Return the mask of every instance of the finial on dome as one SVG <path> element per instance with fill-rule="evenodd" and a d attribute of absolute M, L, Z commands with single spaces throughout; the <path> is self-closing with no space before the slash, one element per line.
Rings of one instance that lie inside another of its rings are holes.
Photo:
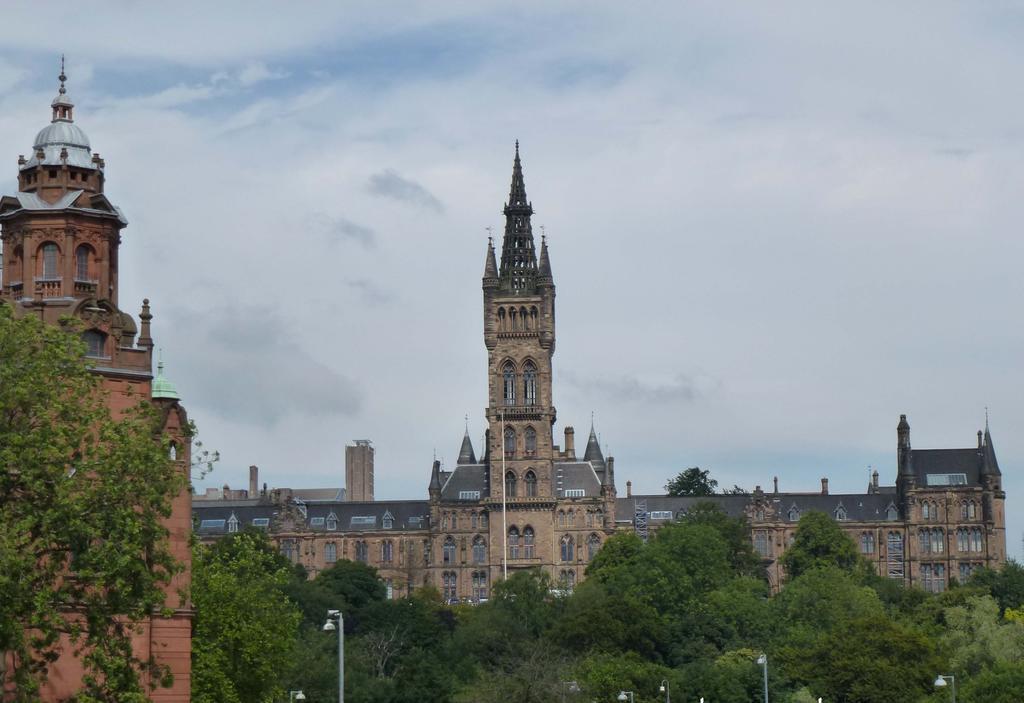
<path fill-rule="evenodd" d="M 61 60 L 61 69 L 60 74 L 58 78 L 60 83 L 59 90 L 59 94 L 63 95 L 66 94 L 65 81 L 66 83 L 67 78 L 65 74 L 65 57 L 62 53 Z"/>

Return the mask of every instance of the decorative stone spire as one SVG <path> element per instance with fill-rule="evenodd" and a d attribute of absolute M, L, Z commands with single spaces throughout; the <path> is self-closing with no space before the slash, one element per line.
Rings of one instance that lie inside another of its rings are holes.
<path fill-rule="evenodd" d="M 149 298 L 143 300 L 142 308 L 139 317 L 141 324 L 141 329 L 138 344 L 140 347 L 152 349 L 154 345 L 151 335 L 151 321 L 153 317 L 150 310 Z"/>
<path fill-rule="evenodd" d="M 440 474 L 440 461 L 435 459 L 432 466 L 431 476 L 428 491 L 432 499 L 440 498 L 441 487 Z"/>
<path fill-rule="evenodd" d="M 519 145 L 517 139 L 509 199 L 504 208 L 506 223 L 502 249 L 500 275 L 502 288 L 511 291 L 533 292 L 537 273 L 537 262 L 531 222 L 533 212 L 532 205 L 527 198 L 519 152 Z"/>
<path fill-rule="evenodd" d="M 458 465 L 469 464 L 475 464 L 477 463 L 475 454 L 467 428 L 463 438 L 461 447 L 457 462 Z"/>
<path fill-rule="evenodd" d="M 485 285 L 492 282 L 495 286 L 498 281 L 498 274 L 494 248 L 493 243 L 493 238 L 488 237 L 488 243 L 487 252 L 485 260 L 485 268 L 483 276 Z"/>
<path fill-rule="evenodd" d="M 538 283 L 550 283 L 553 279 L 546 240 L 546 236 L 542 235 L 542 241 L 538 272 Z"/>
<path fill-rule="evenodd" d="M 983 438 L 984 442 L 983 455 L 983 461 L 981 471 L 981 475 L 988 475 L 999 476 L 1001 474 L 995 454 L 991 436 L 988 425 L 988 420 L 986 416 L 986 425 Z"/>

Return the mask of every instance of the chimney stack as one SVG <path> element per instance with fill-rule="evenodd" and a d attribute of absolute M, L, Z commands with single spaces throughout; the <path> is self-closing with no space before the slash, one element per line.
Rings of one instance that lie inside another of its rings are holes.
<path fill-rule="evenodd" d="M 829 478 L 821 478 L 821 495 L 829 495 Z"/>
<path fill-rule="evenodd" d="M 778 481 L 778 476 L 774 476 L 773 479 L 774 489 L 774 493 L 778 494 L 779 490 Z"/>
<path fill-rule="evenodd" d="M 249 468 L 249 487 L 248 498 L 257 498 L 259 484 L 258 479 L 258 465 L 251 465 Z"/>
<path fill-rule="evenodd" d="M 574 437 L 574 429 L 571 425 L 564 428 L 565 454 L 567 458 L 575 458 Z"/>
<path fill-rule="evenodd" d="M 627 494 L 626 495 L 627 498 L 632 496 L 632 484 L 631 480 L 627 480 L 626 485 Z"/>

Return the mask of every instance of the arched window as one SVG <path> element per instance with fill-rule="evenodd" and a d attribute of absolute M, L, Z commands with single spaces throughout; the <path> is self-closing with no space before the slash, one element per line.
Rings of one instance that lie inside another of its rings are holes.
<path fill-rule="evenodd" d="M 384 563 L 391 563 L 393 559 L 393 543 L 389 540 L 385 540 L 381 545 L 381 561 Z"/>
<path fill-rule="evenodd" d="M 537 497 L 537 478 L 535 474 L 532 470 L 528 470 L 524 478 L 526 493 L 526 497 Z"/>
<path fill-rule="evenodd" d="M 565 527 L 565 514 L 563 510 L 559 510 L 557 514 L 557 523 L 558 527 Z"/>
<path fill-rule="evenodd" d="M 573 559 L 574 545 L 573 538 L 569 535 L 565 535 L 561 538 L 560 545 L 560 549 L 561 561 L 566 562 L 571 562 Z"/>
<path fill-rule="evenodd" d="M 472 554 L 473 562 L 477 564 L 481 564 L 486 562 L 486 543 L 482 536 L 476 536 L 473 541 L 472 548 Z"/>
<path fill-rule="evenodd" d="M 932 543 L 932 551 L 935 553 L 943 553 L 945 540 L 944 537 L 943 530 L 937 528 L 932 531 L 931 541 Z"/>
<path fill-rule="evenodd" d="M 931 552 L 931 531 L 927 529 L 919 530 L 919 549 L 922 554 L 926 554 Z"/>
<path fill-rule="evenodd" d="M 799 521 L 800 517 L 800 512 L 798 508 L 794 504 L 789 510 L 787 516 L 789 521 L 794 522 Z"/>
<path fill-rule="evenodd" d="M 486 600 L 487 596 L 487 575 L 486 571 L 477 571 L 472 573 L 473 585 L 473 598 L 477 601 Z"/>
<path fill-rule="evenodd" d="M 968 517 L 968 504 L 966 501 L 960 503 L 960 518 L 965 521 Z"/>
<path fill-rule="evenodd" d="M 470 525 L 471 529 L 478 529 L 478 516 L 476 512 L 470 512 Z"/>
<path fill-rule="evenodd" d="M 524 547 L 524 557 L 531 560 L 534 556 L 534 531 L 532 527 L 526 526 L 523 531 Z"/>
<path fill-rule="evenodd" d="M 958 528 L 956 533 L 957 543 L 957 552 L 965 552 L 969 551 L 968 529 L 964 528 Z"/>
<path fill-rule="evenodd" d="M 590 561 L 595 557 L 601 546 L 601 542 L 600 537 L 596 534 L 592 534 L 588 537 L 587 544 L 587 560 Z"/>
<path fill-rule="evenodd" d="M 90 280 L 89 273 L 89 259 L 91 251 L 88 245 L 80 245 L 76 250 L 76 256 L 75 279 L 79 281 L 86 281 Z"/>
<path fill-rule="evenodd" d="M 479 518 L 479 525 L 480 529 L 487 529 L 488 525 L 488 514 L 485 512 L 481 512 Z"/>
<path fill-rule="evenodd" d="M 861 552 L 865 554 L 870 554 L 874 553 L 874 546 L 875 546 L 873 533 L 869 532 L 863 532 L 861 535 Z"/>
<path fill-rule="evenodd" d="M 513 471 L 507 471 L 505 478 L 505 487 L 506 497 L 516 497 L 517 480 Z"/>
<path fill-rule="evenodd" d="M 520 534 L 517 527 L 514 526 L 509 528 L 507 541 L 508 547 L 508 559 L 513 560 L 519 559 L 520 551 Z"/>
<path fill-rule="evenodd" d="M 530 327 L 533 331 L 537 329 L 537 317 L 538 311 L 535 306 L 530 308 L 530 321 L 531 319 Z"/>
<path fill-rule="evenodd" d="M 524 448 L 526 456 L 535 456 L 537 449 L 537 434 L 533 427 L 527 427 L 524 432 Z"/>
<path fill-rule="evenodd" d="M 87 357 L 100 358 L 105 357 L 105 351 L 107 335 L 99 330 L 91 329 L 82 333 L 82 339 L 86 346 L 86 350 L 85 354 Z"/>
<path fill-rule="evenodd" d="M 969 501 L 967 508 L 968 508 L 967 513 L 967 518 L 972 520 L 976 518 L 976 503 L 973 501 Z"/>
<path fill-rule="evenodd" d="M 769 541 L 766 531 L 760 530 L 754 533 L 754 549 L 761 557 L 769 557 Z"/>
<path fill-rule="evenodd" d="M 843 521 L 847 520 L 847 512 L 845 508 L 841 505 L 835 509 L 835 519 L 838 521 Z"/>
<path fill-rule="evenodd" d="M 293 563 L 297 563 L 299 558 L 299 550 L 296 540 L 292 539 L 282 540 L 280 550 L 282 555 L 289 561 Z"/>
<path fill-rule="evenodd" d="M 503 396 L 504 404 L 510 406 L 515 404 L 515 370 L 512 362 L 507 362 L 504 366 L 502 371 L 503 379 Z"/>
<path fill-rule="evenodd" d="M 520 330 L 528 330 L 528 315 L 527 311 L 525 307 L 521 307 L 519 311 L 520 319 Z"/>
<path fill-rule="evenodd" d="M 524 401 L 525 405 L 535 405 L 537 396 L 536 367 L 532 362 L 528 361 L 524 367 L 523 375 Z"/>
<path fill-rule="evenodd" d="M 324 551 L 325 563 L 333 563 L 337 561 L 337 547 L 335 542 L 327 542 Z"/>
<path fill-rule="evenodd" d="M 982 530 L 979 528 L 972 528 L 970 540 L 971 542 L 971 551 L 979 553 L 983 551 Z"/>
<path fill-rule="evenodd" d="M 448 536 L 443 544 L 443 564 L 451 564 L 455 562 L 456 548 L 454 537 Z"/>
<path fill-rule="evenodd" d="M 177 446 L 175 442 L 170 442 L 168 452 L 168 456 L 171 461 L 177 461 Z M 234 516 L 233 512 L 231 516 Z"/>
<path fill-rule="evenodd" d="M 510 330 L 515 331 L 519 329 L 519 324 L 517 310 L 513 307 L 509 309 L 509 326 Z"/>
<path fill-rule="evenodd" d="M 454 531 L 458 529 L 458 517 L 457 513 L 452 512 L 450 516 L 451 529 Z"/>
<path fill-rule="evenodd" d="M 507 427 L 504 431 L 504 451 L 507 458 L 515 454 L 516 446 L 516 439 L 515 430 L 511 427 Z"/>
<path fill-rule="evenodd" d="M 355 544 L 355 560 L 364 563 L 368 563 L 368 554 L 369 554 L 367 541 L 359 540 Z"/>
<path fill-rule="evenodd" d="M 576 520 L 576 513 L 571 509 L 566 510 L 566 527 L 574 527 Z"/>
<path fill-rule="evenodd" d="M 506 313 L 504 308 L 499 308 L 498 313 L 498 331 L 506 331 Z"/>
<path fill-rule="evenodd" d="M 42 254 L 42 266 L 41 277 L 45 280 L 54 280 L 59 278 L 58 267 L 58 255 L 59 251 L 56 244 L 52 243 L 47 243 L 42 246 L 41 252 Z"/>

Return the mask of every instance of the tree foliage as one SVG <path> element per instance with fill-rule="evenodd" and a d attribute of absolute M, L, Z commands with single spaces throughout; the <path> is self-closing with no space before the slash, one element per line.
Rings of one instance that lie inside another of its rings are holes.
<path fill-rule="evenodd" d="M 821 568 L 836 567 L 851 573 L 859 564 L 860 558 L 853 540 L 844 532 L 834 520 L 824 513 L 816 511 L 810 511 L 801 516 L 793 543 L 786 550 L 780 560 L 788 576 L 793 579 L 812 569 Z"/>
<path fill-rule="evenodd" d="M 718 484 L 717 480 L 711 478 L 709 470 L 702 470 L 698 467 L 691 467 L 680 472 L 665 485 L 665 491 L 670 496 L 709 496 L 715 494 Z"/>
<path fill-rule="evenodd" d="M 50 664 L 67 643 L 77 650 L 86 669 L 80 700 L 145 701 L 139 673 L 144 670 L 156 684 L 167 683 L 167 672 L 150 660 L 140 661 L 131 648 L 137 622 L 178 602 L 166 603 L 164 588 L 180 567 L 170 552 L 163 520 L 170 515 L 172 498 L 184 488 L 185 478 L 168 458 L 168 445 L 160 439 L 160 415 L 146 397 L 119 418 L 112 417 L 98 377 L 90 371 L 83 356 L 85 350 L 70 321 L 66 330 L 48 326 L 31 317 L 15 319 L 8 307 L 0 304 L 0 651 L 13 652 L 16 664 L 10 674 L 18 690 L 17 700 L 33 700 Z"/>

